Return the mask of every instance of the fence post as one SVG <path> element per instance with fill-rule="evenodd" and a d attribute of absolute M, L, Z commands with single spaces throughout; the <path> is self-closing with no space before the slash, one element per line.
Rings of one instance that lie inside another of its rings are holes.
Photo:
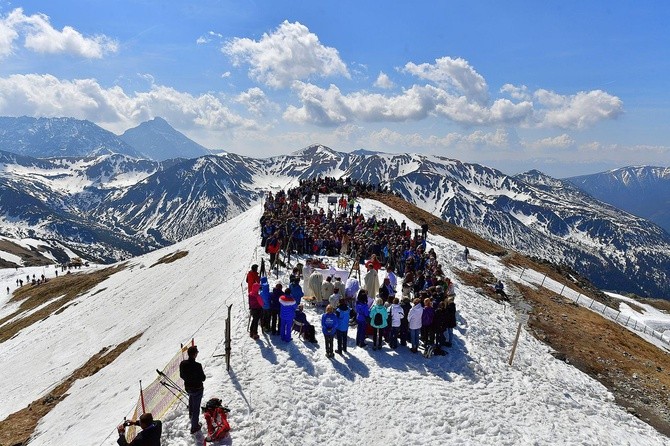
<path fill-rule="evenodd" d="M 581 297 L 581 293 L 579 293 L 576 300 L 575 299 L 575 303 L 577 303 L 578 305 L 579 299 Z"/>
<path fill-rule="evenodd" d="M 515 353 L 520 335 L 522 324 L 520 323 L 519 322 L 516 334 L 511 353 L 509 359 L 508 363 L 511 367 Z"/>
<path fill-rule="evenodd" d="M 565 290 L 566 285 L 564 284 L 562 289 L 560 293 L 558 294 L 562 296 L 563 294 L 564 288 Z"/>
<path fill-rule="evenodd" d="M 543 285 L 546 279 L 547 275 L 545 273 L 545 276 L 544 276 L 542 281 L 540 285 L 540 287 L 543 287 Z"/>
<path fill-rule="evenodd" d="M 619 312 L 614 320 L 615 323 L 618 319 L 618 317 L 622 314 Z"/>
<path fill-rule="evenodd" d="M 231 342 L 231 313 L 232 303 L 228 307 L 228 314 L 227 318 L 225 322 L 225 347 L 226 367 L 226 371 L 230 371 Z"/>
<path fill-rule="evenodd" d="M 519 279 L 521 279 L 524 273 L 526 268 L 524 267 L 522 270 L 521 275 L 520 273 Z"/>
<path fill-rule="evenodd" d="M 588 308 L 591 309 L 592 306 L 594 302 L 594 300 L 591 300 L 591 302 Z"/>

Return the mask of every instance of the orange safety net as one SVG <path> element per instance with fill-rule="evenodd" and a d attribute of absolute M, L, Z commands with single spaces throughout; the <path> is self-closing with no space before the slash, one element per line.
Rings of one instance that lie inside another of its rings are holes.
<path fill-rule="evenodd" d="M 141 414 L 146 413 L 151 413 L 154 419 L 161 419 L 172 407 L 179 399 L 179 391 L 173 388 L 168 389 L 162 382 L 170 383 L 171 380 L 181 386 L 183 384 L 179 376 L 179 366 L 182 360 L 186 359 L 186 352 L 189 346 L 195 345 L 193 338 L 191 342 L 181 347 L 179 351 L 162 370 L 163 375 L 158 375 L 158 377 L 146 387 L 140 389 L 140 395 L 130 420 L 134 422 L 138 420 Z M 139 426 L 131 425 L 126 430 L 126 439 L 129 443 L 134 439 L 138 432 Z"/>

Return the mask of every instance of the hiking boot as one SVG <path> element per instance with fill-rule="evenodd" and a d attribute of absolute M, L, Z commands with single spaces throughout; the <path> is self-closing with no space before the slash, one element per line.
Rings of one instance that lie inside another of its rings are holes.
<path fill-rule="evenodd" d="M 200 423 L 198 423 L 197 427 L 192 427 L 190 433 L 193 434 L 194 434 L 200 431 L 202 427 L 202 424 Z"/>

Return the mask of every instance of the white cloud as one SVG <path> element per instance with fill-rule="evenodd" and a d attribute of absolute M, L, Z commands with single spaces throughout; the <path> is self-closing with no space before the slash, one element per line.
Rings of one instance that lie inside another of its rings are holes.
<path fill-rule="evenodd" d="M 435 83 L 445 89 L 452 91 L 457 95 L 465 95 L 468 99 L 480 104 L 485 104 L 488 100 L 489 96 L 488 89 L 485 79 L 471 67 L 467 61 L 461 58 L 453 59 L 449 57 L 443 57 L 435 60 L 435 64 L 424 63 L 419 65 L 409 62 L 405 66 L 403 70 L 420 78 Z"/>
<path fill-rule="evenodd" d="M 201 36 L 196 40 L 196 44 L 203 45 L 201 44 L 206 44 L 210 42 L 210 39 L 209 39 L 205 37 Z"/>
<path fill-rule="evenodd" d="M 242 104 L 252 113 L 258 116 L 263 116 L 270 112 L 275 112 L 279 111 L 279 106 L 275 103 L 269 100 L 264 91 L 257 87 L 253 87 L 235 97 L 235 102 Z"/>
<path fill-rule="evenodd" d="M 500 92 L 504 94 L 508 94 L 512 99 L 524 101 L 529 101 L 532 99 L 532 95 L 528 91 L 528 87 L 524 85 L 517 86 L 510 84 L 506 84 L 501 87 Z"/>
<path fill-rule="evenodd" d="M 249 77 L 274 88 L 288 87 L 295 80 L 307 79 L 312 76 L 326 77 L 335 75 L 350 76 L 344 63 L 340 58 L 336 49 L 322 45 L 316 35 L 310 32 L 308 28 L 298 22 L 292 23 L 285 21 L 271 34 L 264 34 L 261 39 L 257 41 L 246 38 L 235 38 L 228 42 L 221 50 L 230 57 L 236 67 L 247 62 L 250 66 Z"/>
<path fill-rule="evenodd" d="M 128 94 L 120 87 L 104 88 L 93 79 L 62 80 L 50 75 L 13 75 L 6 78 L 0 78 L 0 115 L 17 116 L 69 116 L 81 119 L 88 119 L 116 131 L 123 130 L 128 127 L 157 116 L 163 117 L 182 129 L 203 128 L 211 130 L 225 130 L 235 128 L 257 128 L 256 122 L 246 119 L 234 113 L 212 94 L 205 94 L 196 96 L 161 85 L 152 85 L 148 91 Z"/>
<path fill-rule="evenodd" d="M 587 92 L 578 92 L 577 94 L 568 96 L 560 95 L 550 91 L 541 89 L 535 92 L 534 97 L 543 108 L 538 112 L 540 125 L 548 127 L 569 128 L 575 128 L 580 129 L 588 127 L 601 120 L 617 118 L 623 112 L 623 104 L 620 99 L 601 90 L 595 90 Z"/>
<path fill-rule="evenodd" d="M 453 96 L 443 89 L 430 85 L 423 86 L 415 85 L 399 94 L 389 96 L 356 91 L 345 96 L 335 85 L 330 85 L 327 90 L 309 83 L 295 82 L 293 88 L 303 106 L 289 106 L 284 113 L 284 118 L 291 122 L 308 123 L 324 126 L 334 126 L 358 120 L 371 122 L 420 120 L 430 116 L 442 116 L 454 122 L 470 125 L 484 125 L 519 122 L 528 118 L 532 111 L 532 104 L 525 102 L 515 104 L 505 99 L 498 100 L 488 107 L 470 101 L 464 96 Z"/>
<path fill-rule="evenodd" d="M 574 146 L 576 141 L 569 135 L 564 133 L 558 136 L 553 137 L 549 137 L 537 140 L 531 141 L 526 141 L 521 143 L 523 146 L 536 149 L 542 149 L 546 148 L 553 149 L 562 149 Z"/>
<path fill-rule="evenodd" d="M 104 54 L 118 51 L 118 42 L 104 35 L 98 35 L 90 37 L 86 37 L 69 25 L 59 31 L 50 24 L 49 17 L 43 14 L 35 14 L 28 16 L 24 14 L 22 8 L 16 8 L 6 16 L 0 18 L 0 56 L 6 56 L 12 53 L 15 39 L 16 40 L 23 34 L 25 48 L 42 53 L 61 53 L 70 54 L 87 58 L 102 58 Z"/>
<path fill-rule="evenodd" d="M 387 74 L 383 73 L 385 72 L 380 72 L 375 82 L 374 81 L 374 86 L 385 89 L 391 89 L 395 87 L 395 85 L 390 79 Z"/>
<path fill-rule="evenodd" d="M 378 131 L 372 132 L 361 140 L 366 145 L 372 147 L 399 147 L 446 149 L 463 148 L 506 148 L 509 144 L 509 134 L 503 129 L 497 129 L 492 132 L 486 132 L 479 130 L 466 134 L 454 132 L 441 136 L 431 135 L 425 136 L 419 133 L 403 134 L 396 131 L 385 128 Z"/>

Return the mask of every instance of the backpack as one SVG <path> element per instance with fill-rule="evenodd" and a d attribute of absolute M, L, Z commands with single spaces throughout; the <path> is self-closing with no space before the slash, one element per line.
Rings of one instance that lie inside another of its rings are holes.
<path fill-rule="evenodd" d="M 381 326 L 383 323 L 383 317 L 381 313 L 382 312 L 376 312 L 373 322 L 375 326 Z"/>
<path fill-rule="evenodd" d="M 231 412 L 230 411 L 230 410 L 222 405 L 222 400 L 218 398 L 210 398 L 212 399 L 208 400 L 203 409 L 212 410 L 218 408 L 222 408 L 225 413 Z"/>

